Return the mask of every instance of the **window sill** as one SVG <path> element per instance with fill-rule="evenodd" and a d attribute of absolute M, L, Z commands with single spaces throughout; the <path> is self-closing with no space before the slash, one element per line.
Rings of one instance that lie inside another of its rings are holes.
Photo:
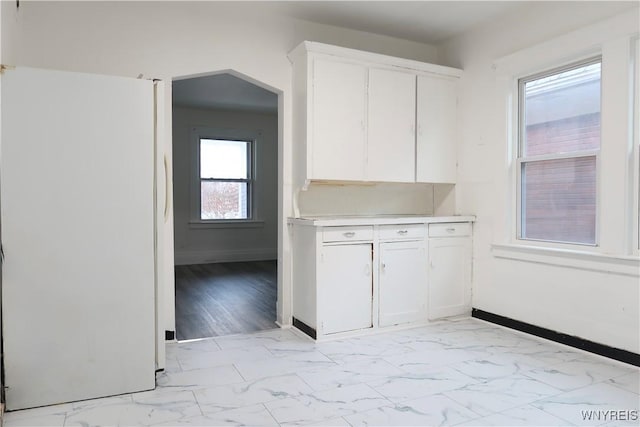
<path fill-rule="evenodd" d="M 264 227 L 264 220 L 219 220 L 213 221 L 199 220 L 189 221 L 189 227 L 193 229 L 206 229 L 229 228 L 259 228 Z"/>
<path fill-rule="evenodd" d="M 524 261 L 541 264 L 552 265 L 583 270 L 602 272 L 638 277 L 640 276 L 640 257 L 636 256 L 614 255 L 603 254 L 583 251 L 512 244 L 492 244 L 491 250 L 494 257 L 498 258 Z"/>

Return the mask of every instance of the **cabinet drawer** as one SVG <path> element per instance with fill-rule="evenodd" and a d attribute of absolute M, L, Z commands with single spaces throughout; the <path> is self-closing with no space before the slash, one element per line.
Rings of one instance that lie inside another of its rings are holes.
<path fill-rule="evenodd" d="M 425 235 L 425 228 L 423 224 L 408 224 L 406 225 L 388 225 L 380 226 L 379 231 L 379 237 L 381 240 L 398 239 L 422 239 Z"/>
<path fill-rule="evenodd" d="M 429 237 L 446 237 L 467 236 L 471 236 L 471 223 L 439 223 L 437 224 L 429 224 Z"/>
<path fill-rule="evenodd" d="M 355 241 L 373 240 L 373 226 L 363 226 L 359 227 L 323 227 L 323 242 Z"/>

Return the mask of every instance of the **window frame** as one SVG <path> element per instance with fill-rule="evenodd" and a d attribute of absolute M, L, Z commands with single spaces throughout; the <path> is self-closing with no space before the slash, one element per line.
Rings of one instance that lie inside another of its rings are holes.
<path fill-rule="evenodd" d="M 631 227 L 633 235 L 631 253 L 636 256 L 640 255 L 640 116 L 640 36 L 636 36 L 631 40 L 632 52 L 632 75 L 631 82 L 633 90 L 631 111 L 632 117 L 632 124 L 633 130 L 631 156 L 631 174 L 632 183 L 631 187 L 632 191 L 632 212 Z"/>
<path fill-rule="evenodd" d="M 585 150 L 562 153 L 555 153 L 531 156 L 524 156 L 525 133 L 526 129 L 525 122 L 525 99 L 524 92 L 526 83 L 571 70 L 594 64 L 599 63 L 602 71 L 602 55 L 600 54 L 534 73 L 515 79 L 517 100 L 516 121 L 515 171 L 516 218 L 515 237 L 516 241 L 521 242 L 568 247 L 595 248 L 599 247 L 600 237 L 600 211 L 601 207 L 600 198 L 600 149 Z M 595 157 L 596 176 L 595 191 L 595 220 L 594 243 L 570 242 L 566 241 L 529 238 L 523 237 L 523 232 L 522 168 L 524 164 L 552 160 L 556 160 Z M 600 114 L 602 114 L 602 78 L 600 84 Z M 602 131 L 600 131 L 601 140 L 602 144 Z"/>
<path fill-rule="evenodd" d="M 190 218 L 190 227 L 195 228 L 203 228 L 232 227 L 236 226 L 249 227 L 262 225 L 263 221 L 259 220 L 256 199 L 257 173 L 256 148 L 259 138 L 259 134 L 253 131 L 234 129 L 223 129 L 204 127 L 193 127 L 191 131 L 191 168 L 190 179 L 191 183 Z M 248 178 L 202 178 L 200 161 L 201 155 L 201 142 L 204 139 L 248 142 L 247 159 L 247 172 Z M 202 219 L 201 214 L 201 185 L 202 181 L 217 182 L 247 182 L 247 218 L 233 219 Z"/>

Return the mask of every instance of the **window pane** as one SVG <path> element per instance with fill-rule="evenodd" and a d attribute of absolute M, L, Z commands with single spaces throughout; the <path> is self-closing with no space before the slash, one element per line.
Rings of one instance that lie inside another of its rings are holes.
<path fill-rule="evenodd" d="M 530 156 L 559 153 L 566 153 L 600 148 L 600 79 L 601 63 L 594 63 L 524 83 L 524 122 L 525 126 L 521 156 Z"/>
<path fill-rule="evenodd" d="M 200 178 L 207 178 L 230 179 L 248 179 L 248 158 L 249 142 L 243 141 L 237 141 L 206 139 L 200 139 Z"/>
<path fill-rule="evenodd" d="M 248 186 L 246 182 L 229 182 L 201 181 L 201 219 L 248 219 Z"/>
<path fill-rule="evenodd" d="M 522 163 L 521 180 L 521 195 L 522 199 L 521 238 L 529 239 L 589 244 L 595 244 L 596 196 L 596 156 Z"/>

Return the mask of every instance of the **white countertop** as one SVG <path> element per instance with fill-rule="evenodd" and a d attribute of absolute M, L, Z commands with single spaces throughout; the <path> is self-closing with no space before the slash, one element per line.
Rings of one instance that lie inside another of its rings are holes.
<path fill-rule="evenodd" d="M 315 216 L 292 218 L 288 218 L 288 223 L 292 224 L 312 226 L 344 226 L 367 225 L 404 224 L 446 223 L 455 222 L 473 222 L 476 218 L 472 215 L 436 216 L 414 215 L 366 215 L 362 216 L 354 215 L 352 216 Z"/>

